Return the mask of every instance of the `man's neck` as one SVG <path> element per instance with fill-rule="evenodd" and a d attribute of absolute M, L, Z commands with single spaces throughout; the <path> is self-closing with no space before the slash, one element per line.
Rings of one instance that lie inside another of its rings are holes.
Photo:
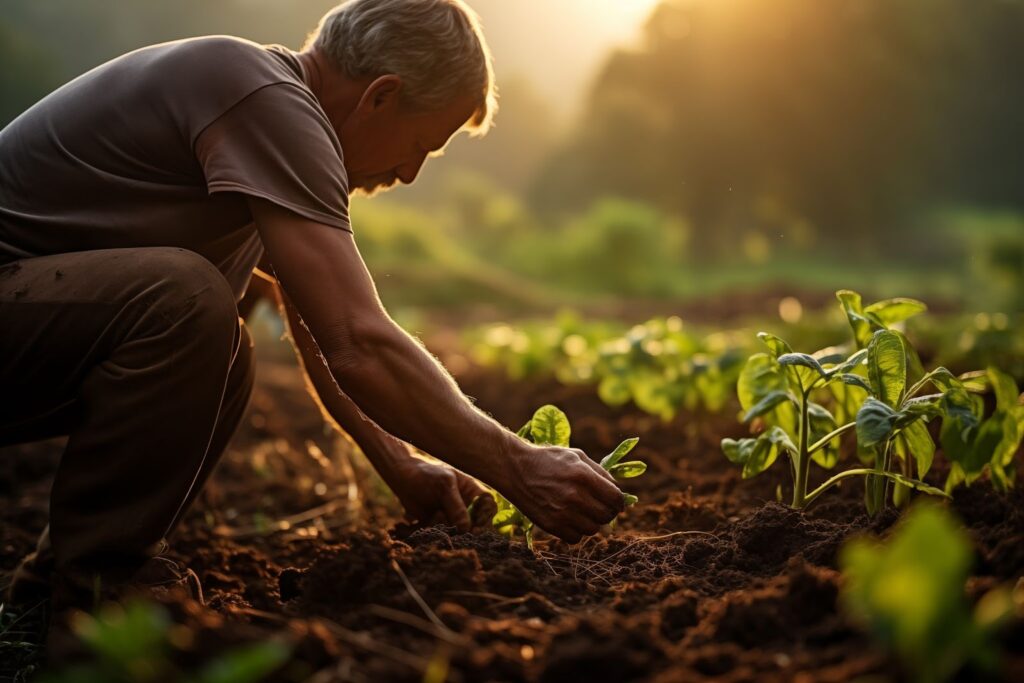
<path fill-rule="evenodd" d="M 315 52 L 309 50 L 297 54 L 298 59 L 302 65 L 303 69 L 304 82 L 318 100 L 321 100 L 322 85 L 323 81 L 320 64 Z"/>
<path fill-rule="evenodd" d="M 303 66 L 305 82 L 324 110 L 335 129 L 339 130 L 344 122 L 355 109 L 372 79 L 352 79 L 340 69 L 331 65 L 323 54 L 313 47 L 296 55 Z"/>

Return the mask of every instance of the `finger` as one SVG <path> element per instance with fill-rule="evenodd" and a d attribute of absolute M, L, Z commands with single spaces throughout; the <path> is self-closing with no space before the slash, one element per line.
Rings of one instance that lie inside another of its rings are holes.
<path fill-rule="evenodd" d="M 578 449 L 574 449 L 584 462 L 596 473 L 613 484 L 617 484 L 616 480 L 608 471 L 601 467 L 599 463 L 590 458 L 586 453 Z"/>
<path fill-rule="evenodd" d="M 602 468 L 588 459 L 586 460 L 599 470 L 602 475 L 607 475 L 593 481 L 593 486 L 589 488 L 593 492 L 593 496 L 603 509 L 599 511 L 595 510 L 599 516 L 605 516 L 610 512 L 612 516 L 624 510 L 623 493 L 612 477 Z"/>
<path fill-rule="evenodd" d="M 461 473 L 457 473 L 456 476 L 460 493 L 462 499 L 467 505 L 480 496 L 489 493 L 488 490 L 475 479 Z"/>
<path fill-rule="evenodd" d="M 449 523 L 455 525 L 460 532 L 468 532 L 471 526 L 466 504 L 463 500 L 459 488 L 457 478 L 452 476 L 448 484 L 444 489 L 442 495 L 442 508 Z"/>
<path fill-rule="evenodd" d="M 599 531 L 602 525 L 589 517 L 584 511 L 577 509 L 567 509 L 560 512 L 557 519 L 550 520 L 544 525 L 539 525 L 547 532 L 570 544 L 578 543 L 583 537 L 595 534 Z"/>
<path fill-rule="evenodd" d="M 471 501 L 467 511 L 470 516 L 471 527 L 485 527 L 490 525 L 491 521 L 497 512 L 497 505 L 493 496 L 488 492 L 479 495 Z"/>

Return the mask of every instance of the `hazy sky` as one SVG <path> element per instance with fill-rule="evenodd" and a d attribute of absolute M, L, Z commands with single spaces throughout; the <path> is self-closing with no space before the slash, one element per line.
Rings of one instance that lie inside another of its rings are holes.
<path fill-rule="evenodd" d="M 658 0 L 466 0 L 480 15 L 495 58 L 500 86 L 501 76 L 524 75 L 562 116 L 571 113 L 609 48 L 634 41 L 642 24 Z"/>

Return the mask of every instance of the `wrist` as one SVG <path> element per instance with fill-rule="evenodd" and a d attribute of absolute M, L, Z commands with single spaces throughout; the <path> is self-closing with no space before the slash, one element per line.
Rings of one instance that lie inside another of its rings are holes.
<path fill-rule="evenodd" d="M 394 487 L 395 483 L 400 480 L 404 473 L 414 465 L 414 459 L 405 443 L 385 433 L 379 431 L 375 433 L 366 435 L 357 442 L 366 457 L 380 476 L 389 486 Z"/>
<path fill-rule="evenodd" d="M 472 475 L 502 492 L 517 490 L 518 484 L 521 480 L 524 466 L 524 461 L 528 458 L 530 445 L 511 431 L 501 429 L 498 437 L 481 459 L 481 471 Z"/>

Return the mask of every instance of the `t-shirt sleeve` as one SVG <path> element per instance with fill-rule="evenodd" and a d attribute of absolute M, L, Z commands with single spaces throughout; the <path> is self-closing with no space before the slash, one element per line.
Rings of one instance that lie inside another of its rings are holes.
<path fill-rule="evenodd" d="M 309 93 L 294 85 L 281 83 L 266 86 L 254 91 L 208 125 L 196 138 L 195 153 L 205 175 L 209 194 L 220 192 L 238 192 L 264 198 L 311 220 L 351 232 L 348 207 L 348 183 L 339 142 L 323 112 Z"/>

